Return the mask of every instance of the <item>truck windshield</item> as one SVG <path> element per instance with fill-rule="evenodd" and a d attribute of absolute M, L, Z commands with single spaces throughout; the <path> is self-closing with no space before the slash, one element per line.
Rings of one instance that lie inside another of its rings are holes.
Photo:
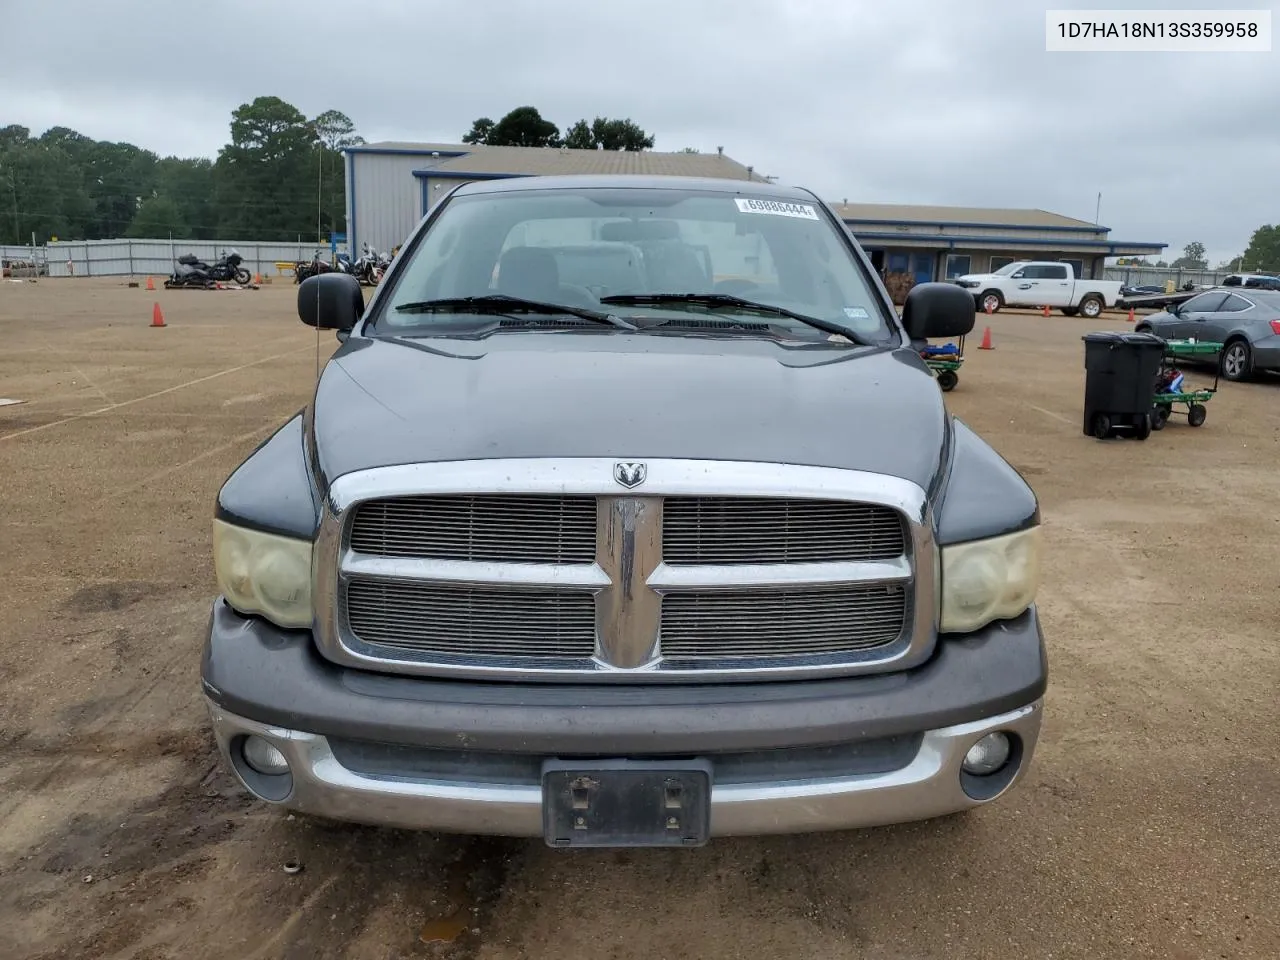
<path fill-rule="evenodd" d="M 759 323 L 763 316 L 733 298 L 776 307 L 849 330 L 861 343 L 896 344 L 899 336 L 874 285 L 825 211 L 814 204 L 683 188 L 576 187 L 535 189 L 454 197 L 409 251 L 373 318 L 371 332 L 393 335 L 427 333 L 468 319 L 445 310 L 424 311 L 413 307 L 426 301 L 505 295 L 551 304 L 600 311 L 627 319 L 638 317 L 737 319 L 739 314 Z M 829 340 L 831 334 L 774 312 L 765 322 L 798 337 Z M 706 332 L 734 333 L 730 324 L 715 324 Z M 728 294 L 719 301 L 713 297 L 668 297 L 691 294 Z"/>

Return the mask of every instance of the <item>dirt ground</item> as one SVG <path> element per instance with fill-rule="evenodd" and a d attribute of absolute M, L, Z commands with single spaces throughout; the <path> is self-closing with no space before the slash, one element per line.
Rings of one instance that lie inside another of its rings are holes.
<path fill-rule="evenodd" d="M 715 841 L 704 850 L 648 853 L 555 852 L 538 841 L 478 840 L 309 823 L 249 800 L 217 763 L 198 691 L 199 654 L 213 583 L 210 555 L 211 510 L 218 486 L 257 443 L 307 401 L 321 359 L 337 345 L 297 322 L 290 282 L 246 292 L 148 292 L 112 279 L 0 283 L 0 397 L 26 400 L 0 409 L 0 782 L 0 956 L 7 960 L 333 958 L 713 958 L 784 956 L 918 960 L 929 958 L 1272 958 L 1280 956 L 1280 731 L 1278 635 L 1280 381 L 1224 386 L 1199 430 L 1176 420 L 1146 442 L 1098 442 L 1081 434 L 1082 332 L 1127 324 L 1005 313 L 989 318 L 995 350 L 973 349 L 948 404 L 1028 477 L 1041 498 L 1049 549 L 1041 605 L 1052 670 L 1044 737 L 1027 781 L 1000 803 L 948 821 L 834 835 Z M 463 934 L 447 947 L 423 942 L 453 926 Z M 168 326 L 150 330 L 153 301 L 160 302 Z"/>

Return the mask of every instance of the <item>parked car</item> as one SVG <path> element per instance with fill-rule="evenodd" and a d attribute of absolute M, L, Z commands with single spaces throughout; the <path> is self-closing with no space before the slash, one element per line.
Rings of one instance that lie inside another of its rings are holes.
<path fill-rule="evenodd" d="M 475 182 L 454 188 L 415 229 L 367 305 L 357 279 L 335 271 L 305 279 L 297 299 L 301 321 L 341 339 L 306 406 L 233 472 L 217 496 L 213 549 L 220 596 L 213 602 L 201 670 L 213 728 L 225 763 L 256 798 L 316 815 L 437 831 L 541 837 L 556 846 L 698 846 L 711 836 L 805 832 L 926 819 L 1000 799 L 1025 773 L 1037 742 L 1048 669 L 1035 602 L 1042 561 L 1037 497 L 1014 468 L 949 411 L 917 344 L 966 334 L 976 322 L 972 298 L 950 283 L 915 285 L 899 316 L 866 256 L 830 207 L 806 190 L 730 180 L 564 176 Z"/>
<path fill-rule="evenodd" d="M 1072 264 L 1055 261 L 1017 261 L 988 274 L 972 274 L 959 277 L 955 282 L 973 294 L 978 309 L 993 313 L 1006 306 L 1059 308 L 1067 316 L 1081 315 L 1095 319 L 1106 309 L 1116 307 L 1123 282 L 1076 278 Z"/>
<path fill-rule="evenodd" d="M 1271 275 L 1259 274 L 1233 274 L 1224 278 L 1221 285 L 1225 287 L 1233 287 L 1256 288 L 1269 290 L 1280 291 L 1280 278 Z"/>
<path fill-rule="evenodd" d="M 1165 339 L 1195 339 L 1205 341 L 1222 342 L 1224 346 L 1219 362 L 1222 378 L 1233 381 L 1245 380 L 1262 371 L 1280 371 L 1280 291 L 1236 287 L 1211 289 L 1159 313 L 1144 317 L 1134 328 L 1140 332 L 1151 332 Z"/>

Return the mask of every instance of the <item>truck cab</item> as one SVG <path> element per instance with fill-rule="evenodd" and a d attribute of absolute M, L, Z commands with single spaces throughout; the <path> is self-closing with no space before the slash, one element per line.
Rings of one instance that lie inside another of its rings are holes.
<path fill-rule="evenodd" d="M 914 342 L 967 334 L 975 322 L 973 296 L 950 283 L 917 285 L 898 314 L 864 253 L 828 206 L 806 190 L 761 183 L 657 177 L 533 177 L 462 185 L 434 207 L 406 242 L 368 304 L 356 278 L 335 272 L 307 278 L 297 290 L 300 320 L 342 339 L 303 408 L 233 471 L 215 500 L 213 548 L 219 593 L 210 611 L 202 665 L 202 687 L 224 763 L 259 801 L 322 817 L 433 831 L 542 837 L 550 846 L 700 846 L 712 837 L 830 830 L 947 816 L 999 800 L 1024 777 L 1038 740 L 1048 668 L 1036 605 L 1042 549 L 1038 500 L 1019 473 L 948 409 Z"/>
<path fill-rule="evenodd" d="M 955 282 L 962 288 L 972 292 L 978 309 L 993 314 L 1005 306 L 1057 308 L 1066 316 L 1082 315 L 1092 319 L 1100 315 L 1104 309 L 1114 308 L 1121 295 L 1122 282 L 1076 278 L 1073 264 L 1059 261 L 1015 261 L 989 274 L 972 274 L 959 277 Z"/>

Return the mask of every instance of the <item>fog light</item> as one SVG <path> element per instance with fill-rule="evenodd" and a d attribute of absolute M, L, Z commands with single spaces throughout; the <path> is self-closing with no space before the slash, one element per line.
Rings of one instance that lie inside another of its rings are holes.
<path fill-rule="evenodd" d="M 985 736 L 975 743 L 966 753 L 962 766 L 964 772 L 977 776 L 991 775 L 1001 769 L 1009 759 L 1011 748 L 1008 736 L 1001 732 L 994 732 Z"/>
<path fill-rule="evenodd" d="M 288 762 L 283 754 L 267 740 L 255 735 L 250 735 L 243 741 L 242 750 L 245 761 L 254 771 L 267 776 L 281 775 L 289 771 Z"/>

